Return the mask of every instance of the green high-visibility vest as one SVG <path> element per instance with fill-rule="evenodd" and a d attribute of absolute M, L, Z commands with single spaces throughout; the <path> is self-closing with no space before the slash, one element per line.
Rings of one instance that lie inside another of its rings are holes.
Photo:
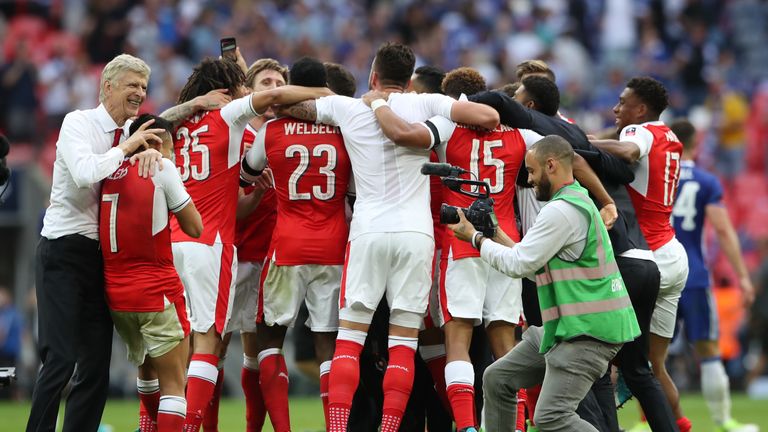
<path fill-rule="evenodd" d="M 545 354 L 555 343 L 583 336 L 588 336 L 609 343 L 618 344 L 634 340 L 641 332 L 621 275 L 617 266 L 607 231 L 593 202 L 589 198 L 586 190 L 575 182 L 560 189 L 549 201 L 563 200 L 575 206 L 586 214 L 590 221 L 585 247 L 580 257 L 575 261 L 566 261 L 555 256 L 537 273 L 536 278 L 544 331 L 540 352 Z"/>

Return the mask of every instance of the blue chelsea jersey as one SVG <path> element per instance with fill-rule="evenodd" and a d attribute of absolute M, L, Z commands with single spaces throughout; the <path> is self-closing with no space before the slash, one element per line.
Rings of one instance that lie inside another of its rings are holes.
<path fill-rule="evenodd" d="M 695 166 L 694 161 L 682 161 L 678 191 L 672 214 L 672 221 L 677 238 L 683 245 L 688 255 L 689 273 L 686 288 L 703 289 L 709 287 L 710 279 L 704 255 L 703 230 L 707 204 L 721 205 L 722 195 L 722 187 L 717 177 Z"/>

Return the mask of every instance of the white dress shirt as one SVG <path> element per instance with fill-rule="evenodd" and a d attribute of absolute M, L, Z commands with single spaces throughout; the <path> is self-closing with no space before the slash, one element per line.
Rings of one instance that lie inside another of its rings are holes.
<path fill-rule="evenodd" d="M 98 226 L 99 198 L 102 180 L 114 172 L 121 164 L 125 156 L 121 149 L 112 147 L 114 131 L 119 128 L 102 104 L 94 109 L 69 112 L 63 121 L 58 140 L 53 172 L 53 180 L 49 206 L 45 215 L 41 235 L 49 239 L 55 239 L 66 235 L 79 234 L 95 240 L 99 239 Z M 130 121 L 123 126 L 123 137 L 127 136 Z"/>
<path fill-rule="evenodd" d="M 481 257 L 495 269 L 512 277 L 516 278 L 532 276 L 552 258 L 556 255 L 560 258 L 567 261 L 575 261 L 580 257 L 585 247 L 590 223 L 585 213 L 574 205 L 564 200 L 548 201 L 541 209 L 533 225 L 520 242 L 510 248 L 488 240 L 481 242 Z"/>

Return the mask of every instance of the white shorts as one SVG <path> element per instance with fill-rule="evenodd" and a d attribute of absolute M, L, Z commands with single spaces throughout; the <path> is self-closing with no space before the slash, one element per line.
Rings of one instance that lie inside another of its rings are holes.
<path fill-rule="evenodd" d="M 338 330 L 338 299 L 342 274 L 342 265 L 290 265 L 284 266 L 276 265 L 274 261 L 269 261 L 265 269 L 266 276 L 262 284 L 258 310 L 257 320 L 271 326 L 276 324 L 282 326 L 293 327 L 297 318 L 302 303 L 306 302 L 309 316 L 305 324 L 314 332 L 334 332 Z"/>
<path fill-rule="evenodd" d="M 683 246 L 677 239 L 673 238 L 665 245 L 653 252 L 654 257 L 660 272 L 660 287 L 651 321 L 650 328 L 651 333 L 666 338 L 672 338 L 674 334 L 678 304 L 682 291 L 685 286 L 689 272 L 687 254 Z"/>
<path fill-rule="evenodd" d="M 375 311 L 381 299 L 385 295 L 391 311 L 396 310 L 424 315 L 427 307 L 429 294 L 432 283 L 432 269 L 434 249 L 434 240 L 426 234 L 415 232 L 400 232 L 398 233 L 371 233 L 360 235 L 349 243 L 340 296 L 340 307 L 344 308 L 363 307 L 370 311 Z"/>
<path fill-rule="evenodd" d="M 238 330 L 242 332 L 251 333 L 256 333 L 256 321 L 261 273 L 264 262 L 243 261 L 238 263 L 235 294 L 232 306 L 231 319 L 227 331 L 234 331 Z"/>
<path fill-rule="evenodd" d="M 510 277 L 494 269 L 480 257 L 470 257 L 454 260 L 450 255 L 441 265 L 445 276 L 441 280 L 439 325 L 441 326 L 454 317 L 474 320 L 474 325 L 479 325 L 482 321 L 486 327 L 493 321 L 504 321 L 515 325 L 519 323 L 522 312 L 522 283 L 520 279 Z"/>
<path fill-rule="evenodd" d="M 174 265 L 183 283 L 191 330 L 200 333 L 205 333 L 214 325 L 217 332 L 223 335 L 227 332 L 235 291 L 235 282 L 237 275 L 237 261 L 235 245 L 229 244 L 215 243 L 211 246 L 202 243 L 192 242 L 178 242 L 172 244 Z"/>

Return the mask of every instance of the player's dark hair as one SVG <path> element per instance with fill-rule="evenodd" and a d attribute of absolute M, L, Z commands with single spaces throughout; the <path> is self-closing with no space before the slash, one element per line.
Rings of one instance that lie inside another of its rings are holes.
<path fill-rule="evenodd" d="M 442 93 L 442 87 L 441 89 L 442 82 L 445 76 L 445 72 L 441 69 L 435 66 L 425 65 L 426 66 L 421 66 L 415 69 L 414 74 L 415 74 L 414 81 L 418 81 L 427 93 Z"/>
<path fill-rule="evenodd" d="M 442 89 L 444 94 L 457 99 L 462 93 L 468 96 L 478 93 L 487 89 L 485 79 L 476 69 L 468 67 L 459 67 L 447 73 L 442 83 Z"/>
<path fill-rule="evenodd" d="M 228 60 L 209 58 L 205 58 L 195 67 L 187 82 L 181 91 L 179 96 L 178 103 L 184 103 L 198 96 L 204 95 L 210 91 L 216 89 L 227 89 L 230 96 L 234 96 L 240 86 L 245 85 L 245 75 L 241 69 L 235 62 Z"/>
<path fill-rule="evenodd" d="M 548 135 L 535 143 L 530 149 L 533 153 L 539 163 L 543 164 L 547 159 L 552 158 L 566 163 L 567 165 L 572 166 L 574 155 L 573 147 L 562 137 L 555 135 Z"/>
<path fill-rule="evenodd" d="M 560 96 L 557 85 L 552 81 L 545 77 L 534 75 L 525 77 L 521 82 L 530 98 L 534 102 L 536 110 L 548 116 L 555 116 L 559 110 Z"/>
<path fill-rule="evenodd" d="M 148 128 L 160 128 L 166 130 L 173 137 L 173 127 L 172 123 L 165 119 L 161 117 L 149 113 L 145 113 L 138 116 L 132 123 L 129 129 L 129 135 L 133 135 L 143 124 L 151 120 L 154 120 L 154 123 Z"/>
<path fill-rule="evenodd" d="M 526 60 L 518 64 L 516 68 L 516 78 L 521 81 L 524 76 L 533 74 L 544 75 L 555 83 L 556 79 L 554 72 L 550 68 L 547 63 L 542 60 L 534 59 L 532 60 Z"/>
<path fill-rule="evenodd" d="M 297 85 L 309 87 L 325 87 L 327 82 L 326 75 L 326 70 L 322 62 L 314 58 L 308 57 L 302 57 L 291 65 L 289 72 L 289 83 L 293 85 Z"/>
<path fill-rule="evenodd" d="M 686 119 L 682 118 L 674 120 L 669 127 L 681 142 L 683 145 L 684 150 L 692 150 L 695 146 L 695 140 L 696 130 L 692 123 Z"/>
<path fill-rule="evenodd" d="M 415 56 L 410 47 L 399 43 L 385 42 L 377 51 L 373 67 L 374 70 L 378 75 L 380 82 L 384 85 L 393 85 L 405 87 L 410 79 L 414 69 L 415 63 Z"/>
<path fill-rule="evenodd" d="M 341 65 L 336 63 L 326 62 L 324 64 L 326 73 L 327 87 L 337 94 L 350 97 L 354 97 L 357 89 L 357 86 L 355 78 L 348 70 Z"/>
<path fill-rule="evenodd" d="M 494 89 L 494 91 L 503 93 L 510 97 L 514 98 L 516 92 L 519 87 L 520 87 L 521 83 L 520 82 L 517 82 L 513 83 L 509 83 L 502 86 L 496 89 Z"/>
<path fill-rule="evenodd" d="M 633 90 L 634 94 L 642 101 L 655 116 L 659 115 L 668 107 L 668 94 L 666 89 L 662 83 L 655 79 L 650 77 L 645 76 L 643 77 L 637 77 L 633 78 L 627 83 L 626 87 Z"/>

